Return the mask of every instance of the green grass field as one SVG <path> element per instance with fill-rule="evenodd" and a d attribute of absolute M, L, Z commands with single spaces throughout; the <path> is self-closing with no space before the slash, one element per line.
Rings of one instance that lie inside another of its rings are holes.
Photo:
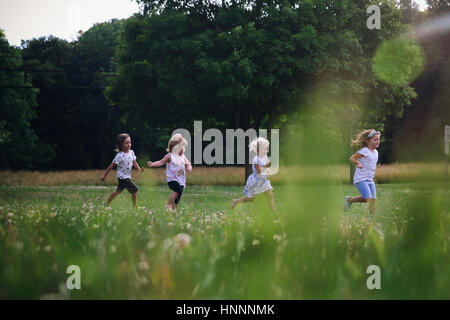
<path fill-rule="evenodd" d="M 253 203 L 238 206 L 234 211 L 230 210 L 231 198 L 240 196 L 243 187 L 209 186 L 190 186 L 185 191 L 177 213 L 169 213 L 162 209 L 170 193 L 166 186 L 139 186 L 139 209 L 132 209 L 130 196 L 126 191 L 113 201 L 109 209 L 102 204 L 114 186 L 67 186 L 49 187 L 0 186 L 0 298 L 53 299 L 345 299 L 432 299 L 450 299 L 449 247 L 450 243 L 450 184 L 378 184 L 377 216 L 371 219 L 365 204 L 355 205 L 345 214 L 341 208 L 343 195 L 357 193 L 353 186 L 276 186 L 274 191 L 277 210 L 275 214 L 268 210 L 267 200 L 263 195 Z M 373 264 L 381 267 L 381 290 L 369 290 L 366 285 L 368 266 Z M 77 264 L 81 269 L 81 290 L 68 290 L 66 267 Z M 377 232 L 377 225 L 382 228 L 383 234 Z"/>

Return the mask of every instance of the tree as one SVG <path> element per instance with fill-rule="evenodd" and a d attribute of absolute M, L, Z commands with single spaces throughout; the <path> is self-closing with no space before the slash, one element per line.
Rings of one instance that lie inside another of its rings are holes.
<path fill-rule="evenodd" d="M 401 116 L 403 108 L 415 95 L 407 83 L 393 85 L 380 82 L 372 72 L 372 58 L 377 48 L 384 40 L 397 36 L 404 30 L 400 20 L 400 11 L 388 1 L 381 2 L 383 25 L 382 30 L 368 30 L 366 26 L 368 1 L 358 0 L 326 1 L 233 1 L 229 2 L 140 0 L 145 14 L 126 21 L 117 56 L 119 74 L 107 91 L 111 101 L 124 109 L 127 119 L 157 133 L 164 129 L 192 123 L 194 119 L 208 119 L 213 124 L 245 129 L 265 126 L 271 128 L 280 116 L 305 109 L 311 84 L 321 80 L 327 90 L 328 106 L 315 109 L 315 113 L 321 112 L 323 117 L 343 117 L 341 124 L 345 122 L 347 112 L 358 113 L 356 127 L 375 122 L 380 126 L 389 118 Z M 336 133 L 337 128 L 329 129 L 348 140 L 349 134 Z"/>
<path fill-rule="evenodd" d="M 21 70 L 23 66 L 23 62 L 19 50 L 9 45 L 2 30 L 0 29 L 0 117 L 0 145 L 2 152 L 0 156 L 0 160 L 2 164 L 2 169 L 32 169 L 32 160 L 35 149 L 37 138 L 31 127 L 30 122 L 35 116 L 36 98 L 37 90 L 32 88 L 31 82 Z"/>
<path fill-rule="evenodd" d="M 88 90 L 83 90 L 79 101 L 80 107 L 80 111 L 78 114 L 78 120 L 84 131 L 88 135 L 81 133 L 84 138 L 83 143 L 85 149 L 93 148 L 98 154 L 90 160 L 89 166 L 95 168 L 102 167 L 110 161 L 115 144 L 116 136 L 125 130 L 121 121 L 123 113 L 119 108 L 112 108 L 106 99 L 104 93 L 104 89 L 107 85 L 109 79 L 115 76 L 117 69 L 114 59 L 115 52 L 118 44 L 118 40 L 122 29 L 123 21 L 114 19 L 108 22 L 96 24 L 81 35 L 79 39 L 75 44 L 75 50 L 79 67 L 82 77 L 78 82 L 79 86 L 91 88 Z"/>
<path fill-rule="evenodd" d="M 25 62 L 24 67 L 30 75 L 34 86 L 39 88 L 37 116 L 32 125 L 40 137 L 40 149 L 47 156 L 43 157 L 37 157 L 35 167 L 42 169 L 86 169 L 103 167 L 111 157 L 117 134 L 121 132 L 121 125 L 120 120 L 122 113 L 116 108 L 111 108 L 103 95 L 103 89 L 106 84 L 106 79 L 115 75 L 113 58 L 121 28 L 121 21 L 113 20 L 101 24 L 97 24 L 82 34 L 77 42 L 70 43 L 52 36 L 29 40 L 22 43 L 22 55 Z"/>
<path fill-rule="evenodd" d="M 64 40 L 50 36 L 21 42 L 21 51 L 24 62 L 24 67 L 34 86 L 40 89 L 37 97 L 38 107 L 36 111 L 38 116 L 33 120 L 32 125 L 39 137 L 39 149 L 45 156 L 37 158 L 35 166 L 41 169 L 58 169 L 73 168 L 70 162 L 76 159 L 77 142 L 73 139 L 77 130 L 71 123 L 71 116 L 75 113 L 74 92 L 70 89 L 73 85 L 75 75 L 71 73 L 76 69 L 75 56 L 72 44 Z"/>
<path fill-rule="evenodd" d="M 417 100 L 406 110 L 403 119 L 392 120 L 392 143 L 390 149 L 390 159 L 397 161 L 443 161 L 443 128 L 450 123 L 450 99 L 446 90 L 450 84 L 450 33 L 443 26 L 442 20 L 448 15 L 450 8 L 450 1 L 427 1 L 428 9 L 423 14 L 419 22 L 413 25 L 414 29 L 419 37 L 419 42 L 425 54 L 426 62 L 422 73 L 412 84 L 418 95 Z M 424 24 L 428 27 L 425 37 L 422 33 Z"/>

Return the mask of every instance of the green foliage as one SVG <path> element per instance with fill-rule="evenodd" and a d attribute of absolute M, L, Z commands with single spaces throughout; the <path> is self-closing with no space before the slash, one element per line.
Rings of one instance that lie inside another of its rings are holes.
<path fill-rule="evenodd" d="M 23 62 L 19 50 L 9 45 L 2 30 L 0 34 L 0 65 L 2 70 L 0 70 L 0 146 L 2 150 L 0 157 L 0 161 L 2 164 L 2 169 L 28 169 L 32 168 L 32 160 L 37 140 L 37 136 L 31 127 L 30 123 L 35 117 L 36 97 L 38 90 L 32 88 L 31 80 L 20 70 L 23 66 Z"/>
<path fill-rule="evenodd" d="M 384 27 L 380 30 L 368 30 L 366 25 L 368 1 L 350 0 L 337 2 L 275 1 L 242 1 L 216 3 L 184 1 L 152 1 L 139 1 L 144 7 L 144 15 L 134 17 L 126 22 L 117 57 L 119 76 L 113 80 L 107 94 L 111 102 L 121 107 L 126 114 L 127 123 L 135 127 L 138 135 L 166 135 L 177 127 L 191 128 L 193 119 L 207 119 L 227 127 L 254 128 L 280 126 L 290 128 L 286 136 L 295 137 L 298 129 L 294 123 L 320 118 L 323 123 L 330 119 L 337 122 L 326 129 L 336 148 L 345 146 L 356 131 L 368 125 L 382 130 L 389 119 L 401 117 L 405 106 L 415 98 L 414 90 L 406 83 L 385 85 L 376 79 L 372 70 L 372 58 L 382 41 L 398 36 L 403 30 L 400 10 L 386 0 L 380 4 Z"/>
<path fill-rule="evenodd" d="M 58 169 L 99 168 L 110 162 L 115 143 L 115 137 L 123 130 L 119 121 L 122 114 L 118 109 L 111 108 L 104 97 L 102 88 L 106 85 L 106 77 L 114 75 L 114 67 L 113 58 L 121 28 L 121 21 L 113 21 L 95 25 L 81 36 L 77 42 L 72 43 L 53 37 L 45 37 L 29 40 L 22 43 L 22 55 L 25 62 L 25 66 L 31 76 L 34 86 L 41 88 L 38 98 L 37 118 L 32 124 L 39 137 L 39 147 L 33 164 L 37 167 L 43 169 Z M 109 71 L 104 73 L 100 71 Z"/>

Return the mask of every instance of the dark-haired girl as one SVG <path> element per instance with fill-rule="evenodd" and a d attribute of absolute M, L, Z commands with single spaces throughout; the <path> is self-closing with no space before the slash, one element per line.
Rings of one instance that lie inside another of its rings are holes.
<path fill-rule="evenodd" d="M 113 199 L 125 189 L 132 194 L 132 199 L 134 207 L 137 208 L 137 195 L 138 189 L 131 177 L 131 173 L 133 166 L 141 172 L 143 171 L 136 161 L 136 157 L 131 147 L 131 137 L 126 133 L 122 133 L 117 138 L 116 146 L 117 146 L 116 150 L 117 154 L 114 159 L 101 178 L 101 181 L 104 181 L 106 177 L 113 167 L 117 165 L 117 173 L 118 185 L 116 189 L 108 198 L 105 204 L 108 206 Z"/>

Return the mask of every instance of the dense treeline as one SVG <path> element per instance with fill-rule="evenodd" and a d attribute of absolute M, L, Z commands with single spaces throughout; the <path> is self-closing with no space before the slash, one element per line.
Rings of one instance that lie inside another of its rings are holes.
<path fill-rule="evenodd" d="M 0 138 L 2 169 L 85 169 L 105 167 L 113 157 L 114 142 L 116 134 L 126 131 L 133 136 L 133 148 L 142 160 L 161 156 L 170 134 L 176 128 L 193 129 L 193 120 L 203 120 L 203 130 L 210 128 L 280 128 L 281 150 L 289 139 L 301 138 L 310 123 L 321 123 L 321 133 L 311 144 L 328 143 L 332 153 L 347 148 L 349 137 L 362 127 L 374 127 L 383 130 L 382 161 L 441 160 L 443 125 L 450 124 L 450 98 L 446 91 L 450 81 L 450 32 L 446 31 L 419 39 L 425 58 L 424 71 L 412 83 L 381 81 L 374 73 L 374 55 L 383 42 L 405 33 L 409 24 L 416 26 L 449 13 L 449 1 L 429 1 L 429 10 L 421 13 L 409 0 L 402 0 L 394 6 L 386 0 L 381 3 L 382 27 L 379 31 L 366 28 L 368 2 L 364 0 L 318 1 L 234 1 L 228 2 L 139 0 L 144 11 L 126 20 L 115 20 L 95 25 L 72 43 L 52 36 L 25 41 L 17 48 L 9 45 L 4 33 L 0 33 Z M 408 43 L 406 52 L 415 52 L 414 43 Z M 306 162 L 311 154 L 304 152 L 301 156 Z"/>

